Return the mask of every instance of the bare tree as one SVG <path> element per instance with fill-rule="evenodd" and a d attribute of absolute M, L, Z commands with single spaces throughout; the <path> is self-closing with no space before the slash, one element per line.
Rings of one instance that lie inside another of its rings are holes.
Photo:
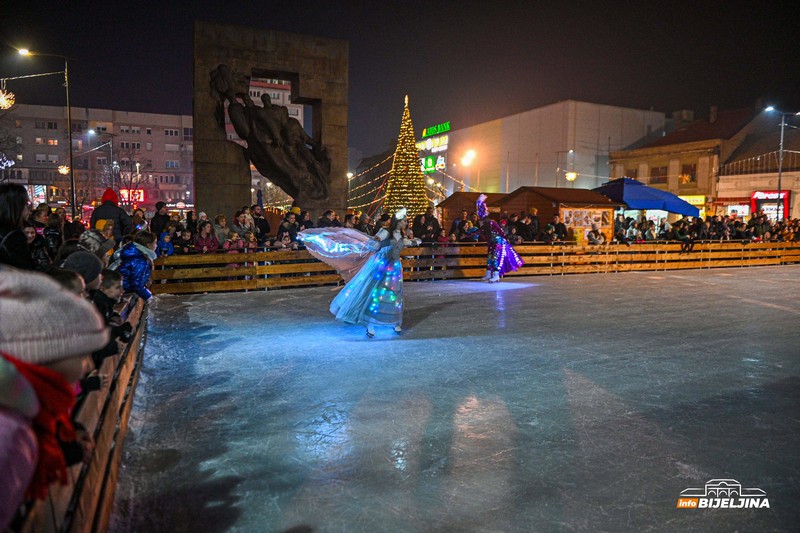
<path fill-rule="evenodd" d="M 14 113 L 15 107 L 5 110 L 0 110 L 0 170 L 13 166 L 16 161 L 16 156 L 21 153 L 22 148 L 22 144 L 17 143 L 17 136 L 14 131 Z M 5 181 L 4 177 L 5 173 L 0 173 L 0 182 Z"/>

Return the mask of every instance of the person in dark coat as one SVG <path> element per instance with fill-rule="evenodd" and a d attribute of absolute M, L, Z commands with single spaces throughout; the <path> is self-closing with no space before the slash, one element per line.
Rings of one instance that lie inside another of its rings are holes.
<path fill-rule="evenodd" d="M 254 225 L 254 234 L 257 240 L 258 246 L 263 246 L 265 241 L 268 239 L 271 232 L 271 228 L 268 220 L 264 217 L 262 207 L 255 203 L 251 208 Z"/>
<path fill-rule="evenodd" d="M 64 240 L 61 230 L 62 220 L 59 214 L 51 213 L 43 234 L 45 242 L 47 247 L 47 251 L 51 259 L 54 259 L 57 254 L 60 247 Z"/>
<path fill-rule="evenodd" d="M 160 201 L 155 204 L 156 212 L 150 222 L 150 232 L 155 235 L 159 235 L 165 231 L 171 219 L 167 213 L 167 208 L 165 202 Z"/>
<path fill-rule="evenodd" d="M 47 272 L 53 265 L 53 258 L 56 256 L 51 256 L 48 251 L 46 242 L 44 237 L 37 234 L 34 227 L 27 221 L 23 229 L 28 245 L 30 251 L 30 255 L 34 265 L 34 269 L 41 272 Z"/>
<path fill-rule="evenodd" d="M 35 266 L 32 260 L 26 237 L 23 231 L 23 225 L 28 215 L 28 197 L 26 189 L 21 184 L 0 184 L 0 263 L 27 270 L 34 270 Z"/>
<path fill-rule="evenodd" d="M 131 233 L 133 226 L 131 217 L 118 204 L 119 200 L 115 192 L 108 187 L 104 192 L 101 198 L 102 204 L 92 212 L 90 223 L 90 228 L 96 228 L 96 225 L 99 220 L 111 220 L 114 222 L 113 229 L 113 236 L 116 242 L 121 242 L 123 236 Z"/>

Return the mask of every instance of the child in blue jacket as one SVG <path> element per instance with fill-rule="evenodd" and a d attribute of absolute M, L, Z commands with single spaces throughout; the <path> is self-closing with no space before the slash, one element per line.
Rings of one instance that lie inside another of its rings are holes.
<path fill-rule="evenodd" d="M 157 245 L 156 238 L 151 232 L 141 231 L 134 236 L 133 241 L 129 243 L 121 250 L 119 271 L 123 277 L 123 287 L 126 292 L 134 292 L 140 297 L 149 302 L 154 296 L 148 289 L 150 275 L 153 268 L 153 261 L 157 257 L 155 252 Z"/>

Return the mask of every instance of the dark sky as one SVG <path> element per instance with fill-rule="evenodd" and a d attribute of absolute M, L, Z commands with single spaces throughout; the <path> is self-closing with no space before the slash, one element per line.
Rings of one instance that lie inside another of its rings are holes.
<path fill-rule="evenodd" d="M 723 110 L 753 105 L 759 96 L 787 111 L 800 111 L 800 48 L 793 14 L 775 2 L 614 2 L 416 1 L 312 2 L 292 0 L 252 2 L 154 2 L 133 0 L 126 2 L 19 2 L 3 15 L 1 40 L 7 47 L 0 57 L 0 78 L 63 68 L 57 59 L 19 57 L 11 46 L 71 56 L 71 91 L 73 105 L 135 111 L 192 114 L 192 28 L 194 19 L 345 39 L 350 42 L 350 145 L 367 155 L 385 150 L 399 129 L 404 93 L 410 95 L 412 117 L 418 134 L 422 127 L 449 120 L 457 128 L 567 99 L 666 111 L 691 108 L 704 117 L 712 104 Z M 44 78 L 11 86 L 20 102 L 63 105 L 63 93 L 55 79 Z"/>

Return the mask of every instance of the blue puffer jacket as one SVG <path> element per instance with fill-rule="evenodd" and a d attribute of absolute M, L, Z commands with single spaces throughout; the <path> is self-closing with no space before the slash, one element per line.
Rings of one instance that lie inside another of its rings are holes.
<path fill-rule="evenodd" d="M 147 288 L 147 283 L 149 280 L 152 269 L 152 262 L 156 257 L 155 252 L 135 242 L 130 242 L 122 250 L 120 254 L 120 259 L 121 263 L 118 270 L 123 277 L 123 288 L 127 291 L 132 291 L 145 300 L 149 300 L 152 296 L 151 292 Z"/>

